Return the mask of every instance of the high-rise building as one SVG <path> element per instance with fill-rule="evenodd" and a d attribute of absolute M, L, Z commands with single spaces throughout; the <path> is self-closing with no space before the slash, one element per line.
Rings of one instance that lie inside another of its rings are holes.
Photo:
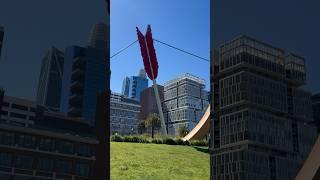
<path fill-rule="evenodd" d="M 100 23 L 95 25 L 94 25 L 92 29 L 91 30 L 89 38 L 89 46 L 92 47 L 103 50 L 105 51 L 107 48 L 109 44 L 107 41 L 107 36 L 108 36 L 107 32 L 109 28 L 107 25 L 108 24 Z"/>
<path fill-rule="evenodd" d="M 144 69 L 141 69 L 139 72 L 138 76 L 125 77 L 122 87 L 122 94 L 130 98 L 132 98 L 138 101 L 140 101 L 140 93 L 145 89 L 148 87 L 148 80 L 146 76 L 146 73 Z"/>
<path fill-rule="evenodd" d="M 45 56 L 42 61 L 42 64 L 39 78 L 37 94 L 37 103 L 46 107 L 50 110 L 55 111 L 59 111 L 60 105 L 61 90 L 63 73 L 64 59 L 64 53 L 58 49 L 53 47 L 52 46 L 47 52 Z"/>
<path fill-rule="evenodd" d="M 110 99 L 110 121 L 111 119 L 110 133 L 117 133 L 122 135 L 137 134 L 138 130 L 138 118 L 140 111 L 140 106 L 139 102 L 133 99 L 125 97 L 124 95 L 116 93 L 112 93 Z"/>
<path fill-rule="evenodd" d="M 313 111 L 314 123 L 317 127 L 318 129 L 318 134 L 320 131 L 320 93 L 316 93 L 318 94 L 314 94 L 312 97 L 312 103 Z"/>
<path fill-rule="evenodd" d="M 107 63 L 105 59 L 105 52 L 102 50 L 96 48 L 90 47 L 85 48 L 76 46 L 72 46 L 65 49 L 65 57 L 61 96 L 60 111 L 66 113 L 72 117 L 82 117 L 86 120 L 92 125 L 94 125 L 95 116 L 96 110 L 96 98 L 98 93 L 104 92 L 107 88 L 107 81 L 109 80 L 107 72 Z"/>
<path fill-rule="evenodd" d="M 130 80 L 130 78 L 129 77 L 125 77 L 122 84 L 122 94 L 128 97 L 129 95 Z"/>
<path fill-rule="evenodd" d="M 0 27 L 0 58 L 2 54 L 3 43 L 4 39 L 4 29 L 1 25 Z"/>
<path fill-rule="evenodd" d="M 153 87 L 149 87 L 147 88 L 141 92 L 140 98 L 141 110 L 139 117 L 140 120 L 145 120 L 148 116 L 149 115 L 155 113 L 155 114 L 159 114 L 155 96 L 154 89 Z M 164 98 L 164 87 L 160 85 L 157 85 L 158 93 L 159 91 L 160 101 L 163 102 Z"/>
<path fill-rule="evenodd" d="M 164 86 L 164 95 L 163 108 L 164 118 L 167 125 L 167 130 L 168 134 L 173 135 L 178 135 L 179 131 L 178 131 L 181 126 L 186 126 L 190 130 L 192 130 L 201 118 L 208 106 L 208 93 L 205 89 L 205 81 L 193 75 L 189 74 L 185 74 L 165 83 Z"/>
<path fill-rule="evenodd" d="M 211 56 L 218 59 L 211 59 L 213 65 L 211 70 L 213 83 L 212 100 L 213 107 L 210 140 L 211 164 L 211 178 L 215 179 L 288 180 L 294 178 L 313 145 L 316 138 L 316 128 L 309 123 L 313 121 L 312 115 L 311 94 L 300 87 L 305 84 L 305 59 L 293 54 L 288 54 L 283 50 L 246 36 L 241 36 L 233 40 L 225 43 Z"/>

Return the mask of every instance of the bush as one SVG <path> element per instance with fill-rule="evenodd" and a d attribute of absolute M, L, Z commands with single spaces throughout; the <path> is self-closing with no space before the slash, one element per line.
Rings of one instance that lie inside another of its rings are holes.
<path fill-rule="evenodd" d="M 160 144 L 177 145 L 204 146 L 208 147 L 208 142 L 204 140 L 193 140 L 189 142 L 190 141 L 184 141 L 180 138 L 173 139 L 169 137 L 160 136 L 156 138 L 152 139 L 146 135 L 139 135 L 131 136 L 133 135 L 123 136 L 123 137 L 119 135 L 115 134 L 110 137 L 110 140 L 116 142 L 122 142 L 141 143 L 147 143 Z"/>
<path fill-rule="evenodd" d="M 179 138 L 177 139 L 176 140 L 176 144 L 179 145 L 185 145 L 184 141 L 180 138 Z"/>
<path fill-rule="evenodd" d="M 123 138 L 119 135 L 116 134 L 111 136 L 111 141 L 118 142 L 123 142 Z"/>
<path fill-rule="evenodd" d="M 188 141 L 184 141 L 184 145 L 189 146 L 190 144 L 190 142 Z"/>
<path fill-rule="evenodd" d="M 191 142 L 190 140 L 190 145 L 193 146 L 208 146 L 208 142 L 204 140 L 192 140 Z"/>
<path fill-rule="evenodd" d="M 140 143 L 150 143 L 150 142 L 147 137 L 141 136 L 124 136 L 123 141 L 124 142 Z"/>
<path fill-rule="evenodd" d="M 163 144 L 173 145 L 177 145 L 176 141 L 174 139 L 168 138 L 164 138 L 163 140 Z"/>
<path fill-rule="evenodd" d="M 158 144 L 163 144 L 163 143 L 162 139 L 154 138 L 156 139 L 152 139 L 151 143 Z"/>

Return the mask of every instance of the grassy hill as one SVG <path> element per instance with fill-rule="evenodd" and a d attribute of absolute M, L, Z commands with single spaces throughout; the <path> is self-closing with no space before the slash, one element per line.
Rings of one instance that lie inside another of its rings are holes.
<path fill-rule="evenodd" d="M 209 154 L 207 153 L 207 149 L 195 147 L 175 145 L 155 144 L 129 143 L 121 142 L 111 142 L 111 179 L 156 179 L 166 179 L 179 180 L 194 179 L 198 180 L 205 179 L 209 179 L 210 171 L 210 165 Z"/>

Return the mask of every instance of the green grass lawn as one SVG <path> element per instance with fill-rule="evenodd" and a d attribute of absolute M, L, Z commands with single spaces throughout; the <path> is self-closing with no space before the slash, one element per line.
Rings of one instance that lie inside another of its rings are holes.
<path fill-rule="evenodd" d="M 111 142 L 111 179 L 168 179 L 177 180 L 194 179 L 198 180 L 205 179 L 205 180 L 209 179 L 210 173 L 210 165 L 209 154 L 207 153 L 207 149 L 193 147 L 189 146 L 154 144 L 131 143 L 119 142 Z"/>

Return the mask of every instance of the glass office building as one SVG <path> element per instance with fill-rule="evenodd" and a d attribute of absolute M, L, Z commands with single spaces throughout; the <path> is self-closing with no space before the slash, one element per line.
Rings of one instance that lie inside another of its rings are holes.
<path fill-rule="evenodd" d="M 125 78 L 123 81 L 122 90 L 122 94 L 130 98 L 132 98 L 138 101 L 140 101 L 140 95 L 143 90 L 147 88 L 148 88 L 148 80 L 146 76 L 146 73 L 144 69 L 141 69 L 139 72 L 138 76 L 125 77 Z"/>
<path fill-rule="evenodd" d="M 316 129 L 311 123 L 312 119 L 311 93 L 301 88 L 305 83 L 305 62 L 304 58 L 294 54 L 289 54 L 280 49 L 246 36 L 242 36 L 223 44 L 211 56 L 212 70 L 212 101 L 213 107 L 210 140 L 211 164 L 211 179 L 264 180 L 293 180 L 312 147 L 317 135 Z"/>
<path fill-rule="evenodd" d="M 99 49 L 90 47 L 85 48 L 76 46 L 72 46 L 65 49 L 65 58 L 63 78 L 62 84 L 61 103 L 60 108 L 61 112 L 67 113 L 70 117 L 82 117 L 87 120 L 88 120 L 91 125 L 95 125 L 94 124 L 96 109 L 96 100 L 97 94 L 105 91 L 107 87 L 107 63 L 105 59 L 105 52 Z"/>
<path fill-rule="evenodd" d="M 38 83 L 37 96 L 37 103 L 46 107 L 50 110 L 53 111 L 59 111 L 60 107 L 60 101 L 62 81 L 63 74 L 64 58 L 64 53 L 58 49 L 53 47 L 47 51 L 47 52 L 45 56 L 42 61 L 41 69 Z"/>

